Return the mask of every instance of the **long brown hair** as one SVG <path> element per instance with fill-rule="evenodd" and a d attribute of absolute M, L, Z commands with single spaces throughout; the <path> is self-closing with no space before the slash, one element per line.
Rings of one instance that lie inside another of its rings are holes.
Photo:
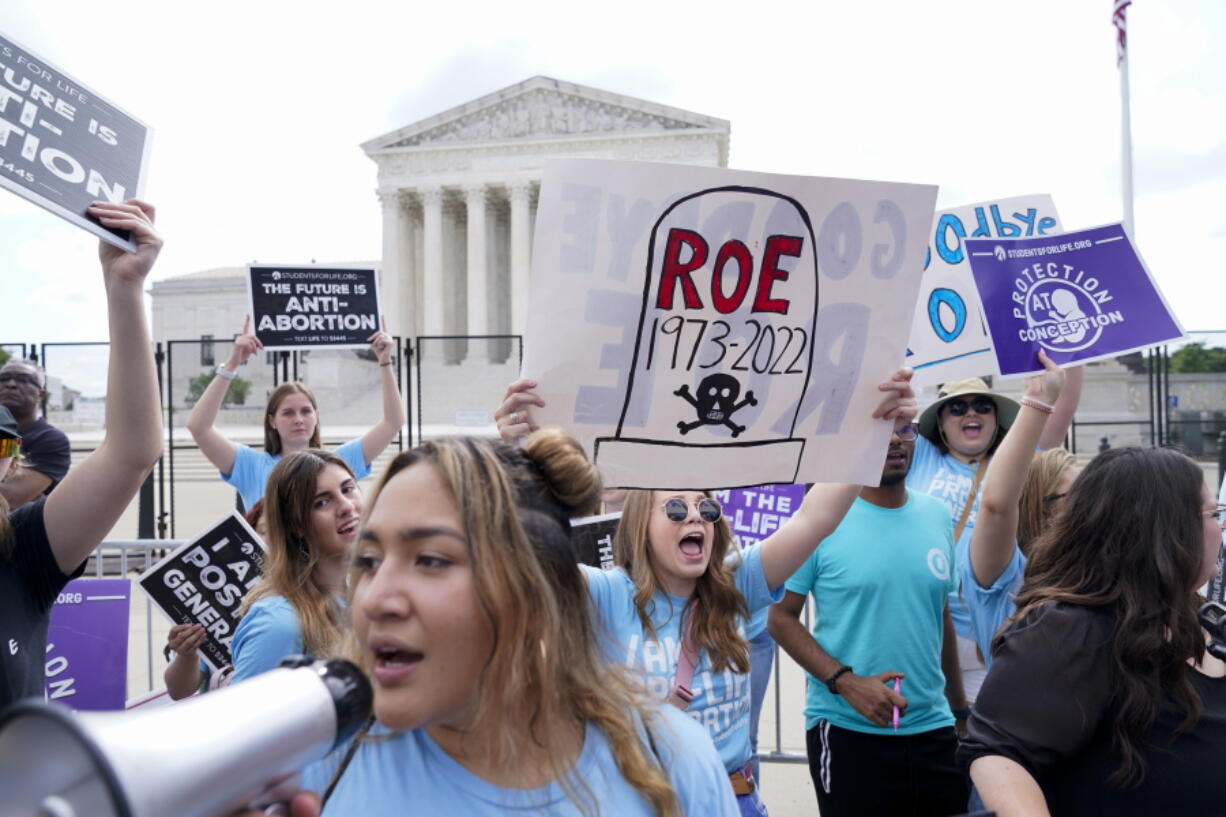
<path fill-rule="evenodd" d="M 693 596 L 679 614 L 692 616 L 692 632 L 696 646 L 707 651 L 712 669 L 719 672 L 731 667 L 739 673 L 749 672 L 748 644 L 738 631 L 738 619 L 749 615 L 745 599 L 736 587 L 732 572 L 724 563 L 732 542 L 732 534 L 726 518 L 721 517 L 714 525 L 711 557 L 706 571 L 698 578 Z M 647 632 L 656 635 L 651 620 L 653 599 L 662 586 L 655 572 L 649 542 L 648 525 L 655 506 L 654 493 L 648 489 L 628 492 L 614 542 L 614 557 L 616 564 L 626 570 L 637 588 L 634 600 L 640 621 Z"/>
<path fill-rule="evenodd" d="M 575 719 L 598 726 L 607 737 L 617 767 L 624 779 L 647 800 L 661 817 L 678 815 L 678 803 L 665 772 L 643 747 L 638 727 L 657 718 L 623 671 L 604 662 L 598 650 L 591 619 L 589 595 L 569 537 L 569 518 L 595 513 L 601 496 L 600 476 L 577 442 L 557 429 L 545 429 L 532 435 L 521 450 L 497 441 L 479 438 L 445 438 L 430 441 L 393 459 L 366 508 L 371 513 L 384 487 L 398 472 L 420 463 L 432 465 L 460 510 L 471 556 L 476 593 L 493 632 L 493 649 L 479 681 L 475 720 L 498 725 L 495 741 L 466 748 L 496 768 L 512 769 L 526 738 L 545 749 L 564 744 Z M 549 771 L 583 812 L 600 811 L 586 786 L 556 752 L 548 753 Z M 358 582 L 351 573 L 350 591 Z"/>
<path fill-rule="evenodd" d="M 330 465 L 338 466 L 352 477 L 352 471 L 343 459 L 323 449 L 310 449 L 288 455 L 276 464 L 268 478 L 264 500 L 267 552 L 263 579 L 244 597 L 239 614 L 245 614 L 252 604 L 262 598 L 279 595 L 288 601 L 296 612 L 305 651 L 313 655 L 321 656 L 335 652 L 342 631 L 340 611 L 332 591 L 316 578 L 314 569 L 320 560 L 310 541 L 310 514 L 317 487 L 318 476 Z"/>
<path fill-rule="evenodd" d="M 1076 466 L 1076 458 L 1064 448 L 1053 448 L 1037 454 L 1029 466 L 1019 501 L 1018 543 L 1024 554 L 1028 552 L 1031 544 L 1045 528 L 1056 507 L 1049 498 L 1053 496 L 1065 471 Z"/>
<path fill-rule="evenodd" d="M 1146 736 L 1165 701 L 1173 701 L 1186 715 L 1178 731 L 1190 731 L 1201 714 L 1202 704 L 1188 677 L 1188 660 L 1201 660 L 1206 646 L 1196 617 L 1200 600 L 1194 589 L 1202 567 L 1203 551 L 1202 500 L 1203 472 L 1193 460 L 1175 450 L 1128 447 L 1108 450 L 1091 461 L 1072 486 L 1059 513 L 1032 546 L 1024 582 L 1016 598 L 1019 620 L 1054 602 L 1107 609 L 1115 620 L 1111 651 L 1116 675 L 1113 699 L 1112 742 L 1121 762 L 1108 781 L 1117 787 L 1139 784 L 1146 772 Z"/>
<path fill-rule="evenodd" d="M 317 401 L 312 391 L 303 382 L 294 381 L 281 384 L 273 390 L 267 401 L 264 422 L 264 435 L 265 451 L 270 454 L 277 455 L 282 453 L 282 443 L 280 435 L 273 427 L 272 421 L 283 399 L 291 394 L 301 394 L 307 397 L 316 413 L 316 423 L 311 437 L 308 443 L 308 448 L 320 448 L 322 444 L 320 426 L 318 420 L 318 408 Z"/>

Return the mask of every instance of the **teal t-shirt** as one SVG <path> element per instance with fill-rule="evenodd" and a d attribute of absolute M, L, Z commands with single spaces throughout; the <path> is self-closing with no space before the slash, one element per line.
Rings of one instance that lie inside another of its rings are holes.
<path fill-rule="evenodd" d="M 229 475 L 221 474 L 222 480 L 236 489 L 242 497 L 245 508 L 249 510 L 263 497 L 268 476 L 281 457 L 240 444 L 235 444 L 235 460 Z M 332 452 L 345 461 L 353 472 L 356 479 L 362 479 L 369 475 L 372 469 L 365 459 L 361 439 L 357 438 L 341 445 Z"/>
<path fill-rule="evenodd" d="M 558 782 L 529 790 L 502 788 L 475 775 L 441 749 L 424 729 L 394 734 L 378 725 L 361 745 L 341 777 L 321 817 L 401 817 L 405 815 L 447 815 L 451 817 L 493 817 L 510 813 L 574 817 L 590 814 L 649 817 L 655 813 L 646 800 L 619 774 L 605 734 L 589 723 L 583 747 L 574 768 L 581 796 L 587 794 L 596 808 L 580 809 Z M 707 817 L 737 817 L 739 811 L 725 773 L 706 733 L 672 707 L 661 707 L 649 741 L 678 796 L 679 814 Z M 303 787 L 321 793 L 332 779 L 349 744 L 344 745 L 323 761 L 307 767 L 302 774 Z"/>
<path fill-rule="evenodd" d="M 607 571 L 582 565 L 598 618 L 611 638 L 605 649 L 609 660 L 626 665 L 644 684 L 652 698 L 664 702 L 671 690 L 680 652 L 680 614 L 688 600 L 658 591 L 652 600 L 649 615 L 657 637 L 651 638 L 639 619 L 634 603 L 635 585 L 622 568 Z M 711 671 L 709 657 L 704 649 L 695 667 L 691 686 L 694 696 L 685 712 L 707 730 L 728 772 L 740 770 L 750 759 L 749 723 L 751 698 L 749 673 L 736 673 L 731 668 L 718 673 Z M 750 616 L 782 598 L 782 588 L 768 589 L 761 561 L 760 545 L 744 549 L 742 565 L 734 573 L 736 588 L 744 595 Z M 737 623 L 742 637 L 746 635 L 746 620 Z"/>
<path fill-rule="evenodd" d="M 863 677 L 893 670 L 904 674 L 902 693 L 909 705 L 899 724 L 898 734 L 915 734 L 953 725 L 954 719 L 944 695 L 945 679 L 941 664 L 944 607 L 950 590 L 957 585 L 953 569 L 952 520 L 944 502 L 910 490 L 903 508 L 881 508 L 858 497 L 840 525 L 785 584 L 788 591 L 813 597 L 814 637 L 827 653 Z M 813 729 L 823 718 L 840 727 L 864 733 L 894 734 L 893 726 L 879 727 L 855 711 L 842 696 L 831 694 L 823 682 L 807 675 L 806 728 Z"/>

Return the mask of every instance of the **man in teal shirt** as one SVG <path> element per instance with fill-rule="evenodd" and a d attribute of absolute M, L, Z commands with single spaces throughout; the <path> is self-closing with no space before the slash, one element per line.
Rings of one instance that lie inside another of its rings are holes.
<path fill-rule="evenodd" d="M 769 628 L 773 637 L 807 672 L 806 728 L 809 763 L 822 817 L 874 814 L 949 815 L 966 811 L 969 785 L 956 763 L 955 715 L 967 716 L 947 598 L 956 585 L 951 513 L 942 501 L 905 489 L 917 430 L 911 425 L 894 432 L 879 487 L 865 487 L 842 522 L 786 584 L 786 597 L 770 609 Z M 808 593 L 814 598 L 814 630 L 809 634 L 799 618 Z"/>

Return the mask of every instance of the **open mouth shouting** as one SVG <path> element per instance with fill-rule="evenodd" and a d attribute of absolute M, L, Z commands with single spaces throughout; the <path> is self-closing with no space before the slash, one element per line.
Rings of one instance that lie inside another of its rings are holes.
<path fill-rule="evenodd" d="M 679 549 L 683 560 L 687 562 L 698 563 L 702 562 L 705 557 L 706 545 L 706 536 L 704 530 L 694 530 L 684 534 L 679 543 Z"/>
<path fill-rule="evenodd" d="M 394 639 L 380 636 L 371 639 L 368 645 L 368 652 L 372 658 L 373 676 L 376 682 L 383 685 L 392 685 L 408 679 L 424 658 L 424 654 Z"/>

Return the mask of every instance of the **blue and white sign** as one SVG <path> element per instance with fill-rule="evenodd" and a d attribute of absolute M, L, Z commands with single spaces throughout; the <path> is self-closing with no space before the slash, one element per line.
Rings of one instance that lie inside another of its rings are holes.
<path fill-rule="evenodd" d="M 965 244 L 993 344 L 999 374 L 1006 377 L 1042 371 L 1036 353 L 1042 348 L 1056 364 L 1083 363 L 1115 356 L 1184 337 L 1182 329 L 1120 223 L 1053 237 L 1015 240 L 968 239 Z"/>
<path fill-rule="evenodd" d="M 936 212 L 926 257 L 920 295 L 916 303 L 908 345 L 906 363 L 915 370 L 914 383 L 921 386 L 992 373 L 995 365 L 989 336 L 982 320 L 979 300 L 966 260 L 964 238 L 1024 238 L 1058 234 L 1062 231 L 1052 198 L 1046 194 L 1021 196 L 965 205 Z"/>

